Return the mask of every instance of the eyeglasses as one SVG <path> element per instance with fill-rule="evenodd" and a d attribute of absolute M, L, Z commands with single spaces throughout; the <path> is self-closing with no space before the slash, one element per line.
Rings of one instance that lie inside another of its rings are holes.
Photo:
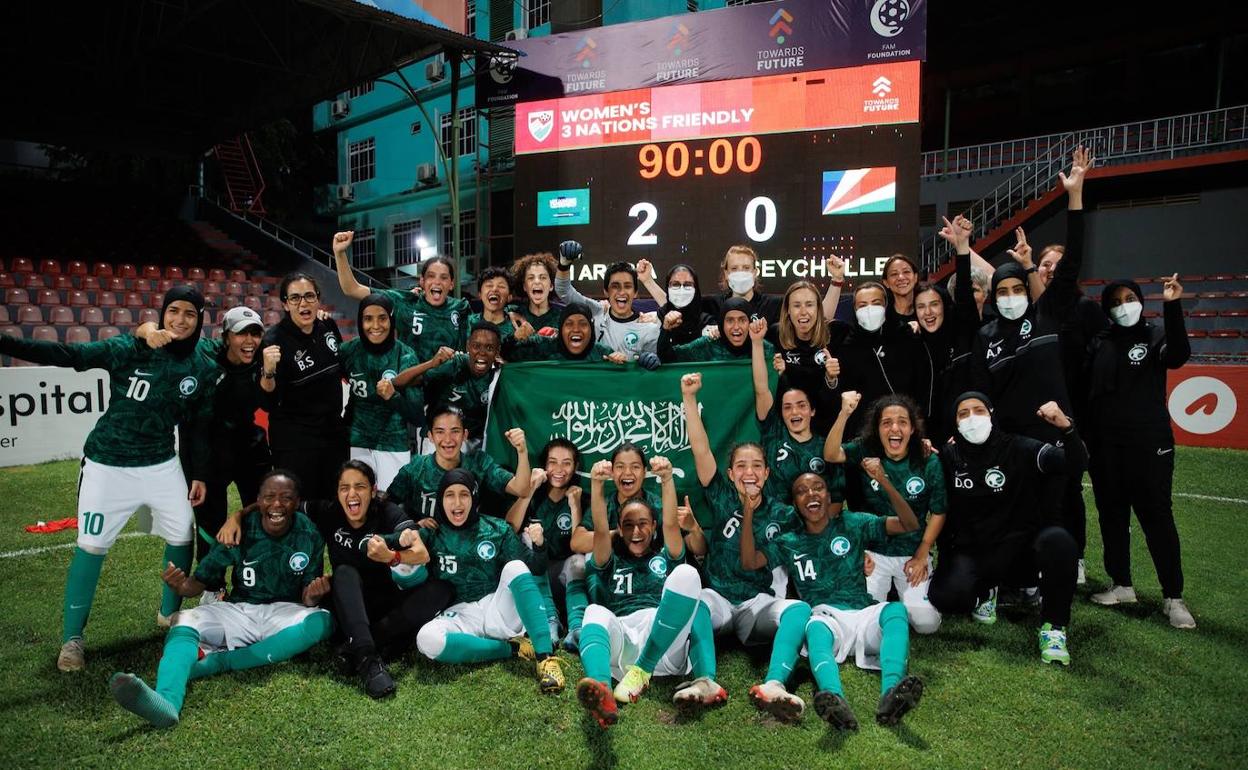
<path fill-rule="evenodd" d="M 309 292 L 304 294 L 296 294 L 288 295 L 285 300 L 288 304 L 296 306 L 305 303 L 311 304 L 319 299 L 319 294 L 315 292 Z"/>

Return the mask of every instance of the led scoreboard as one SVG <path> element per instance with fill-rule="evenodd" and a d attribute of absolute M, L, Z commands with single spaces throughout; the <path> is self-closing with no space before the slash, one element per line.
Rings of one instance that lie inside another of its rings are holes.
<path fill-rule="evenodd" d="M 827 276 L 823 257 L 832 253 L 848 259 L 850 276 L 878 275 L 888 254 L 915 252 L 918 231 L 919 133 L 919 62 L 901 62 L 655 87 L 524 102 L 516 104 L 516 242 L 518 251 L 552 250 L 559 241 L 573 238 L 585 245 L 585 258 L 573 275 L 584 290 L 600 291 L 599 275 L 611 261 L 649 258 L 660 271 L 679 261 L 692 263 L 701 275 L 704 293 L 714 292 L 720 258 L 730 244 L 750 244 L 761 255 L 764 285 L 775 292 L 797 278 Z"/>

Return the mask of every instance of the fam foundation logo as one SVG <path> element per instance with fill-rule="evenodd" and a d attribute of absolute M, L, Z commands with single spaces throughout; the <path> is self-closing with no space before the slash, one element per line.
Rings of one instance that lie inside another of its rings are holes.
<path fill-rule="evenodd" d="M 896 36 L 903 31 L 905 22 L 909 17 L 912 9 L 909 0 L 876 0 L 870 11 L 870 22 L 873 30 L 880 36 L 891 38 Z"/>
<path fill-rule="evenodd" d="M 773 38 L 777 44 L 782 45 L 786 42 L 786 35 L 790 35 L 794 32 L 790 24 L 795 18 L 786 10 L 782 8 L 776 11 L 772 16 L 769 21 L 770 28 L 769 33 L 769 37 Z"/>
<path fill-rule="evenodd" d="M 579 66 L 585 69 L 592 67 L 599 53 L 597 44 L 591 36 L 585 36 L 576 50 L 575 55 L 575 59 Z"/>

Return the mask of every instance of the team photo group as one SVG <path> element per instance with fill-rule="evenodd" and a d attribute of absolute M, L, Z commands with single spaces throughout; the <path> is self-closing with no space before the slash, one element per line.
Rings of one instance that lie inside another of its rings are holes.
<path fill-rule="evenodd" d="M 778 296 L 762 291 L 759 255 L 749 246 L 719 244 L 721 275 L 699 275 L 689 264 L 614 263 L 605 268 L 600 299 L 583 296 L 572 283 L 582 247 L 573 240 L 475 275 L 476 303 L 460 298 L 454 260 L 426 258 L 414 290 L 368 289 L 352 271 L 353 232 L 339 232 L 332 243 L 340 290 L 358 305 L 354 338 L 346 339 L 322 305 L 322 286 L 308 273 L 288 274 L 278 289 L 285 317 L 266 329 L 258 312 L 243 305 L 222 313 L 219 340 L 204 329 L 205 297 L 188 285 L 166 292 L 158 321 L 103 341 L 72 344 L 0 336 L 0 353 L 40 364 L 108 371 L 111 402 L 86 440 L 78 483 L 78 537 L 64 586 L 60 672 L 81 672 L 90 665 L 88 620 L 107 555 L 137 509 L 151 509 L 151 532 L 165 540 L 156 623 L 168 631 L 155 671 L 113 672 L 108 685 L 118 705 L 158 728 L 177 725 L 193 679 L 286 661 L 324 643 L 336 667 L 375 699 L 397 692 L 388 665 L 403 656 L 446 664 L 529 660 L 541 694 L 559 695 L 570 678 L 579 705 L 606 729 L 660 677 L 676 677 L 674 707 L 687 714 L 726 703 L 731 694 L 717 681 L 717 648 L 746 645 L 767 661 L 745 697 L 780 723 L 799 722 L 808 706 L 836 730 L 855 731 L 863 713 L 890 727 L 921 703 L 925 683 L 909 671 L 910 634 L 938 634 L 946 616 L 996 623 L 999 601 L 1030 607 L 1039 664 L 1077 666 L 1079 634 L 1070 614 L 1087 560 L 1102 558 L 1111 585 L 1089 597 L 1097 605 L 1134 604 L 1129 537 L 1133 511 L 1162 586 L 1164 622 L 1183 630 L 1197 625 L 1185 604 L 1180 545 L 1170 502 L 1175 446 L 1166 401 L 1166 376 L 1190 358 L 1178 275 L 1164 277 L 1162 314 L 1145 318 L 1141 286 L 1130 280 L 1109 281 L 1095 297 L 1082 293 L 1085 179 L 1095 160 L 1079 147 L 1059 178 L 1066 203 L 1066 243 L 1033 248 L 1020 228 L 1006 264 L 994 267 L 971 250 L 972 222 L 958 215 L 939 231 L 957 255 L 951 279 L 928 283 L 914 259 L 897 253 L 886 262 L 879 280 L 846 281 L 846 263 L 828 254 L 826 287 L 799 279 Z M 597 364 L 602 378 L 676 370 L 668 394 L 687 441 L 677 454 L 622 440 L 593 462 L 573 439 L 499 423 L 491 436 L 507 446 L 482 446 L 511 364 L 531 368 L 557 389 L 565 368 Z M 727 395 L 752 393 L 755 440 L 719 447 L 712 441 Z M 879 700 L 851 704 L 837 668 L 846 661 L 879 674 Z M 1086 552 L 1085 470 L 1095 502 L 1104 555 Z M 804 698 L 793 674 L 804 666 L 815 684 Z M 637 303 L 648 294 L 658 311 L 641 312 Z"/>

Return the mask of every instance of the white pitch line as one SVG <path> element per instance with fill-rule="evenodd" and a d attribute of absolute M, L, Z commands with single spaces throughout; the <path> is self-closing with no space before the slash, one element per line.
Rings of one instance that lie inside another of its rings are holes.
<path fill-rule="evenodd" d="M 15 551 L 0 553 L 0 559 L 4 559 L 45 553 L 57 550 L 72 548 L 76 545 L 76 542 L 71 542 L 50 546 L 23 549 Z M 132 532 L 120 534 L 119 539 L 145 536 L 149 533 Z"/>
<path fill-rule="evenodd" d="M 1191 498 L 1203 500 L 1235 503 L 1244 504 L 1248 504 L 1248 499 L 1244 499 L 1227 497 L 1212 496 L 1190 493 L 1172 493 L 1173 496 Z"/>

